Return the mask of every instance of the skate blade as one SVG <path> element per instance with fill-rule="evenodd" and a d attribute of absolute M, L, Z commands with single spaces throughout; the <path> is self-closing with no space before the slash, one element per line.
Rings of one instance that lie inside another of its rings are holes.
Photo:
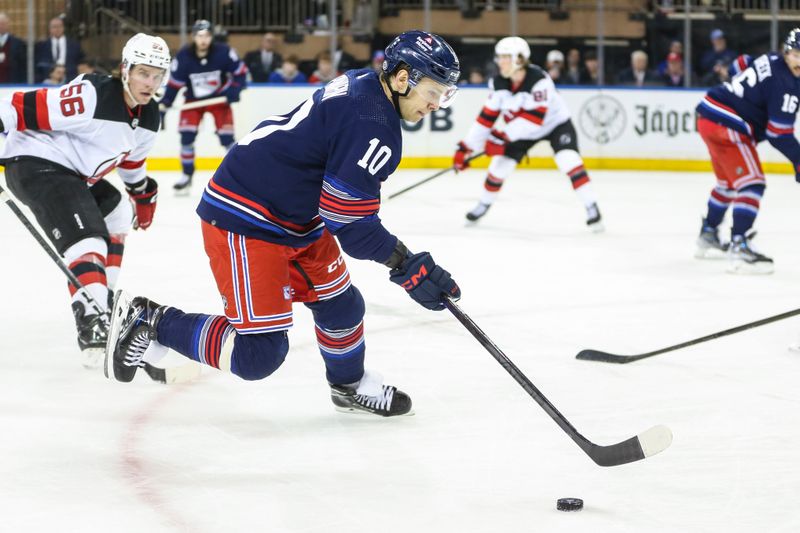
<path fill-rule="evenodd" d="M 401 415 L 385 416 L 370 412 L 361 409 L 346 407 L 336 406 L 335 404 L 334 409 L 338 412 L 349 414 L 367 416 L 377 418 L 396 418 L 404 416 L 412 416 L 416 413 L 413 408 L 408 412 Z"/>
<path fill-rule="evenodd" d="M 111 324 L 105 349 L 104 362 L 103 364 L 105 377 L 111 380 L 116 381 L 113 370 L 113 353 L 120 335 L 121 330 L 122 320 L 129 309 L 132 298 L 122 290 L 119 290 L 115 293 L 112 307 L 111 320 Z"/>
<path fill-rule="evenodd" d="M 186 197 L 190 196 L 191 188 L 189 186 L 179 189 L 174 189 L 174 195 L 177 197 Z"/>
<path fill-rule="evenodd" d="M 88 348 L 81 351 L 81 355 L 82 359 L 81 363 L 84 368 L 91 370 L 99 368 L 103 363 L 103 356 L 106 348 L 97 348 Z"/>
<path fill-rule="evenodd" d="M 747 275 L 766 275 L 774 273 L 774 265 L 771 263 L 767 263 L 761 262 L 753 264 L 747 263 L 743 261 L 733 261 L 728 266 L 726 271 L 730 274 Z"/>
<path fill-rule="evenodd" d="M 720 260 L 727 259 L 728 256 L 727 251 L 720 250 L 715 248 L 704 248 L 698 247 L 695 252 L 694 256 L 696 259 L 709 260 Z"/>
<path fill-rule="evenodd" d="M 597 223 L 590 224 L 588 225 L 588 229 L 593 233 L 597 234 L 605 232 L 605 228 L 602 222 L 595 222 Z"/>

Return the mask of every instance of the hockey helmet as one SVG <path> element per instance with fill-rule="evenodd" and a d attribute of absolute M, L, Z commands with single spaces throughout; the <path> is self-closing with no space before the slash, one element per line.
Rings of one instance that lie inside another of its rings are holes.
<path fill-rule="evenodd" d="M 128 85 L 129 73 L 134 65 L 147 65 L 164 70 L 164 77 L 162 81 L 162 86 L 166 84 L 168 79 L 171 60 L 169 49 L 165 41 L 161 37 L 148 35 L 143 33 L 138 33 L 129 39 L 125 45 L 122 52 L 122 61 L 120 70 L 122 82 L 126 91 L 129 92 Z"/>
<path fill-rule="evenodd" d="M 210 21 L 203 19 L 199 19 L 201 20 L 196 20 L 192 27 L 191 32 L 192 35 L 195 35 L 203 31 L 209 32 L 209 34 L 213 34 L 213 27 Z"/>
<path fill-rule="evenodd" d="M 791 30 L 788 34 L 784 42 L 784 46 L 783 50 L 785 53 L 791 50 L 800 50 L 800 27 Z"/>
<path fill-rule="evenodd" d="M 446 90 L 441 96 L 439 103 L 440 107 L 448 107 L 454 99 L 460 74 L 460 66 L 458 58 L 448 43 L 440 36 L 420 30 L 412 30 L 403 33 L 396 37 L 385 50 L 385 56 L 382 66 L 383 72 L 387 77 L 403 65 L 409 66 L 409 85 L 414 88 L 420 80 L 427 77 L 440 84 L 445 86 Z"/>
<path fill-rule="evenodd" d="M 529 45 L 524 39 L 514 36 L 499 39 L 495 46 L 495 56 L 504 55 L 508 55 L 515 57 L 522 56 L 525 61 L 529 61 L 531 53 Z"/>

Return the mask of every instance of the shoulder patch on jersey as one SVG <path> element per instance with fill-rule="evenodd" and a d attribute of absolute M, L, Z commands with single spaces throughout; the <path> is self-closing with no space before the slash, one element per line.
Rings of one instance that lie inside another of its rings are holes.
<path fill-rule="evenodd" d="M 759 81 L 763 81 L 764 79 L 768 77 L 772 74 L 771 69 L 770 59 L 767 55 L 763 55 L 756 58 L 753 62 L 753 67 L 755 70 Z"/>
<path fill-rule="evenodd" d="M 321 101 L 325 101 L 326 99 L 346 95 L 349 89 L 349 79 L 346 75 L 342 74 L 331 81 L 325 86 Z"/>
<path fill-rule="evenodd" d="M 92 74 L 85 77 L 86 81 L 91 81 L 95 87 L 97 94 L 97 103 L 94 115 L 96 119 L 132 124 L 133 118 L 129 112 L 124 99 L 122 82 L 117 78 Z M 141 112 L 137 118 L 137 127 L 143 128 L 157 132 L 160 124 L 160 119 L 158 111 L 158 104 L 152 99 L 149 104 L 142 107 Z"/>

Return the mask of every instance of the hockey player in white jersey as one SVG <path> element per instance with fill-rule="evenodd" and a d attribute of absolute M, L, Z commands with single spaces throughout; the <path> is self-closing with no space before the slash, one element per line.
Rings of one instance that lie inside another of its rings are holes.
<path fill-rule="evenodd" d="M 9 134 L 0 154 L 8 188 L 16 197 L 30 208 L 44 232 L 88 293 L 69 286 L 84 366 L 96 366 L 106 343 L 110 292 L 119 274 L 125 237 L 132 227 L 143 229 L 150 227 L 156 207 L 157 183 L 146 175 L 145 159 L 155 143 L 159 124 L 158 104 L 152 99 L 166 81 L 170 64 L 169 49 L 162 38 L 139 33 L 124 45 L 119 77 L 90 74 L 79 76 L 65 86 L 14 93 L 10 99 L 0 101 L 0 130 Z M 132 201 L 123 198 L 118 190 L 103 178 L 115 168 L 118 172 Z"/>
<path fill-rule="evenodd" d="M 569 110 L 548 74 L 538 66 L 530 64 L 530 47 L 521 37 L 505 37 L 495 45 L 495 59 L 500 74 L 489 81 L 490 95 L 476 121 L 459 145 L 454 157 L 454 166 L 458 171 L 469 167 L 468 159 L 472 153 L 484 150 L 491 159 L 483 190 L 478 203 L 466 216 L 469 221 L 476 221 L 486 214 L 504 183 L 531 147 L 541 140 L 549 140 L 557 167 L 570 178 L 573 187 L 586 209 L 586 223 L 593 232 L 603 231 L 601 216 L 588 174 L 578 151 L 577 136 Z M 493 129 L 496 120 L 501 114 L 505 122 L 503 130 Z"/>

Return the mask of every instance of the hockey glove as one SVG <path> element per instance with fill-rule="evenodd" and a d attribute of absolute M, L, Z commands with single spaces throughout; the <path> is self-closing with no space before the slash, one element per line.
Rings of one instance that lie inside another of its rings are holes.
<path fill-rule="evenodd" d="M 227 99 L 228 104 L 239 102 L 241 89 L 232 87 L 227 90 L 225 95 Z"/>
<path fill-rule="evenodd" d="M 485 153 L 489 156 L 496 156 L 505 155 L 507 144 L 509 141 L 505 134 L 498 130 L 492 129 L 485 145 Z"/>
<path fill-rule="evenodd" d="M 462 171 L 466 169 L 470 166 L 469 158 L 472 152 L 463 142 L 459 142 L 457 150 L 453 157 L 453 167 L 458 171 Z"/>
<path fill-rule="evenodd" d="M 151 225 L 154 215 L 156 207 L 158 185 L 156 181 L 149 177 L 133 185 L 126 185 L 126 189 L 134 204 L 136 216 L 134 222 L 134 228 L 145 230 Z"/>
<path fill-rule="evenodd" d="M 431 310 L 443 310 L 445 293 L 457 300 L 461 295 L 460 289 L 449 273 L 435 263 L 429 252 L 421 252 L 407 257 L 399 266 L 390 271 L 390 280 L 406 289 L 410 297 L 424 307 Z"/>

